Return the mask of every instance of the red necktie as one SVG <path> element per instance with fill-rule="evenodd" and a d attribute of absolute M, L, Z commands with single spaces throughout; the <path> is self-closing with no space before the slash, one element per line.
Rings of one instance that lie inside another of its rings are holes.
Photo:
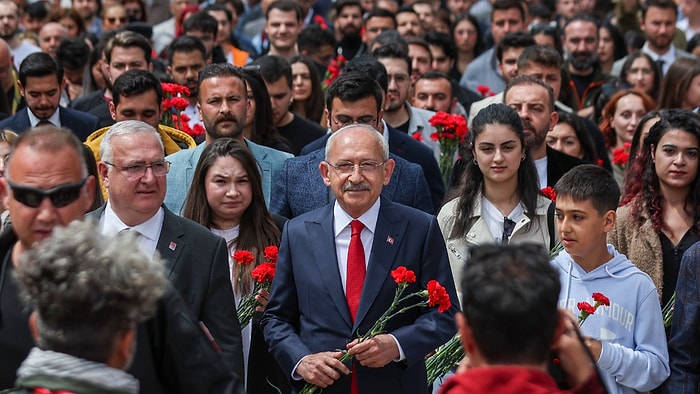
<path fill-rule="evenodd" d="M 361 232 L 364 226 L 358 219 L 351 222 L 351 238 L 348 251 L 346 285 L 346 298 L 353 323 L 355 320 L 359 304 L 366 271 L 364 250 L 361 239 Z M 351 394 L 358 394 L 358 388 L 356 370 L 354 364 L 352 368 L 351 387 Z"/>
<path fill-rule="evenodd" d="M 346 289 L 346 299 L 353 323 L 357 313 L 366 271 L 364 250 L 360 235 L 364 225 L 358 220 L 351 221 L 351 238 L 348 251 L 347 264 Z"/>

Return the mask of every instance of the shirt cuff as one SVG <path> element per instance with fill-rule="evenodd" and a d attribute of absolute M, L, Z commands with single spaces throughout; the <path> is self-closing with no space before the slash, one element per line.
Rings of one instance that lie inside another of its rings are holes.
<path fill-rule="evenodd" d="M 294 381 L 300 381 L 304 379 L 298 374 L 296 372 L 297 369 L 300 364 L 308 355 L 303 357 L 302 357 L 296 365 L 294 367 L 291 376 Z"/>
<path fill-rule="evenodd" d="M 395 362 L 400 362 L 405 360 L 407 358 L 406 357 L 402 348 L 402 347 L 399 342 L 394 335 L 390 334 L 388 334 L 395 342 L 399 351 L 399 356 L 398 358 L 393 360 Z"/>

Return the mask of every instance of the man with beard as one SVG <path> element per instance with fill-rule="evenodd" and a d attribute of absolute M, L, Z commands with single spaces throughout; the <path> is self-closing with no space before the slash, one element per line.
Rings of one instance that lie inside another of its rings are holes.
<path fill-rule="evenodd" d="M 691 57 L 692 55 L 675 47 L 673 41 L 676 30 L 677 10 L 676 4 L 671 0 L 648 0 L 642 10 L 640 24 L 640 28 L 645 34 L 646 40 L 641 50 L 650 56 L 656 63 L 660 70 L 662 77 L 667 71 L 671 64 L 679 57 Z M 611 75 L 619 76 L 622 66 L 627 58 L 627 56 L 615 62 L 611 71 Z"/>
<path fill-rule="evenodd" d="M 418 139 L 418 133 L 422 136 L 422 142 L 432 149 L 437 161 L 440 154 L 440 146 L 438 142 L 431 139 L 431 134 L 437 130 L 430 124 L 429 120 L 435 113 L 431 111 L 415 108 L 407 103 L 411 83 L 410 79 L 411 71 L 411 61 L 407 53 L 404 53 L 394 45 L 385 45 L 378 48 L 373 52 L 373 56 L 387 68 L 388 86 L 384 108 L 384 120 L 391 126 Z"/>
<path fill-rule="evenodd" d="M 250 102 L 247 97 L 246 85 L 240 70 L 230 63 L 208 65 L 200 72 L 198 87 L 199 94 L 197 107 L 200 118 L 206 129 L 205 141 L 193 149 L 182 150 L 166 158 L 172 165 L 167 175 L 167 191 L 164 203 L 172 212 L 180 213 L 192 180 L 197 163 L 206 145 L 217 138 L 226 137 L 235 138 L 248 147 L 259 165 L 262 177 L 263 192 L 268 206 L 272 187 L 283 162 L 293 155 L 258 145 L 244 138 L 242 132 Z"/>
<path fill-rule="evenodd" d="M 338 54 L 342 55 L 349 61 L 359 52 L 362 45 L 361 31 L 363 22 L 362 18 L 363 12 L 362 6 L 358 0 L 341 0 L 336 2 L 334 7 L 336 15 L 334 22 L 335 33 L 335 37 L 338 43 L 336 50 Z"/>
<path fill-rule="evenodd" d="M 504 102 L 516 110 L 521 118 L 528 152 L 535 163 L 537 169 L 540 188 L 553 185 L 570 169 L 585 162 L 577 158 L 565 154 L 548 147 L 546 143 L 546 135 L 558 123 L 558 115 L 555 111 L 555 97 L 552 89 L 545 81 L 529 76 L 518 76 L 510 81 L 504 93 Z"/>
<path fill-rule="evenodd" d="M 28 105 L 14 115 L 5 119 L 0 122 L 0 128 L 22 133 L 31 128 L 41 126 L 52 125 L 69 129 L 83 142 L 91 131 L 97 128 L 98 119 L 88 114 L 62 107 L 59 104 L 61 93 L 64 87 L 63 70 L 51 56 L 42 52 L 30 54 L 23 62 L 19 70 L 19 79 L 18 84 L 22 95 Z"/>
<path fill-rule="evenodd" d="M 454 94 L 454 90 L 455 86 L 447 75 L 436 71 L 430 71 L 420 76 L 415 85 L 414 94 L 411 100 L 413 106 L 417 108 L 424 109 L 437 112 L 441 111 L 449 113 L 459 113 L 464 116 L 465 114 L 464 109 L 458 102 Z M 456 111 L 458 108 L 461 113 Z"/>
<path fill-rule="evenodd" d="M 25 57 L 32 53 L 42 51 L 39 47 L 30 44 L 25 41 L 18 38 L 19 28 L 19 10 L 17 4 L 8 0 L 2 0 L 0 3 L 0 38 L 6 41 L 9 46 L 14 57 L 14 68 L 18 70 Z"/>
<path fill-rule="evenodd" d="M 610 79 L 609 75 L 604 74 L 598 61 L 597 50 L 599 43 L 599 22 L 591 16 L 584 14 L 578 14 L 566 22 L 564 29 L 563 45 L 568 70 L 571 77 L 571 85 L 575 93 L 576 104 L 574 108 L 581 117 L 589 117 L 593 115 L 595 101 L 599 95 L 602 85 Z"/>
<path fill-rule="evenodd" d="M 179 37 L 172 42 L 168 51 L 169 62 L 170 64 L 167 68 L 167 72 L 175 83 L 185 86 L 189 89 L 190 95 L 186 98 L 189 104 L 182 112 L 189 117 L 189 126 L 194 129 L 195 125 L 202 125 L 198 113 L 196 106 L 198 91 L 198 75 L 207 63 L 205 46 L 199 39 L 188 35 L 184 35 Z"/>

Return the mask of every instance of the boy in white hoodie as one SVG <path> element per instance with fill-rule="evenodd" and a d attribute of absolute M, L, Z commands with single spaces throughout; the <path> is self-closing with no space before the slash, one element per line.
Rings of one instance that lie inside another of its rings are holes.
<path fill-rule="evenodd" d="M 586 337 L 586 344 L 595 359 L 609 393 L 629 393 L 648 392 L 661 385 L 670 373 L 666 339 L 657 292 L 650 278 L 605 241 L 607 234 L 612 228 L 615 222 L 620 191 L 612 175 L 602 168 L 594 165 L 582 165 L 571 170 L 560 179 L 555 186 L 556 194 L 556 215 L 557 231 L 564 250 L 552 261 L 559 270 L 562 284 L 559 305 L 579 314 L 578 303 L 587 302 L 593 306 L 592 293 L 601 293 L 609 298 L 610 306 L 601 306 L 581 324 L 581 331 Z"/>

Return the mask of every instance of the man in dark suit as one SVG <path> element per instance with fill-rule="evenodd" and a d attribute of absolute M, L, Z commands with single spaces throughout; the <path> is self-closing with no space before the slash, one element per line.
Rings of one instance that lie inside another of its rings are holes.
<path fill-rule="evenodd" d="M 509 82 L 504 94 L 504 103 L 516 109 L 523 123 L 525 138 L 529 153 L 535 162 L 537 168 L 540 188 L 554 185 L 564 174 L 577 165 L 586 164 L 583 160 L 570 156 L 548 147 L 546 143 L 546 134 L 557 124 L 558 116 L 554 107 L 555 98 L 554 93 L 550 86 L 541 80 L 530 76 L 517 76 Z"/>
<path fill-rule="evenodd" d="M 19 71 L 19 85 L 20 91 L 26 102 L 27 107 L 19 111 L 12 116 L 0 121 L 0 129 L 8 129 L 21 133 L 30 128 L 49 124 L 70 129 L 83 142 L 91 132 L 98 128 L 98 119 L 94 116 L 59 106 L 60 97 L 64 87 L 63 78 L 63 71 L 52 57 L 46 53 L 38 52 L 27 56 L 21 64 Z"/>
<path fill-rule="evenodd" d="M 271 195 L 270 210 L 275 213 L 290 218 L 323 206 L 333 200 L 332 193 L 324 183 L 318 172 L 319 165 L 325 157 L 324 147 L 329 135 L 312 143 L 321 147 L 305 155 L 286 160 L 276 181 Z M 332 133 L 347 123 L 357 123 L 368 122 L 374 127 L 380 125 L 376 113 L 381 113 L 376 100 L 381 101 L 382 94 L 379 85 L 374 81 L 356 72 L 349 72 L 342 75 L 329 87 L 328 96 L 333 104 L 327 111 L 329 120 L 328 125 Z M 410 206 L 432 214 L 435 210 L 423 172 L 419 165 L 407 161 L 395 155 L 390 155 L 395 162 L 394 176 L 382 190 L 382 195 L 395 202 Z"/>
<path fill-rule="evenodd" d="M 270 211 L 287 218 L 293 218 L 307 212 L 324 206 L 333 201 L 332 191 L 326 186 L 318 172 L 319 164 L 324 160 L 324 149 L 317 149 L 309 154 L 289 159 L 284 162 L 273 189 L 270 205 Z M 432 214 L 434 210 L 429 191 L 422 169 L 417 164 L 409 162 L 397 156 L 389 154 L 396 163 L 393 176 L 389 182 L 382 190 L 382 195 L 394 202 L 413 207 Z"/>
<path fill-rule="evenodd" d="M 170 164 L 164 160 L 163 146 L 156 130 L 146 123 L 131 120 L 116 123 L 107 133 L 100 144 L 101 159 L 98 168 L 109 196 L 108 203 L 92 215 L 99 220 L 101 233 L 108 235 L 127 230 L 137 232 L 140 249 L 150 257 L 157 251 L 166 262 L 166 270 L 174 288 L 178 290 L 192 312 L 208 329 L 214 341 L 221 350 L 224 360 L 230 369 L 239 376 L 243 376 L 243 368 L 241 334 L 230 279 L 226 243 L 202 226 L 173 214 L 162 205 L 166 190 L 166 175 Z"/>
<path fill-rule="evenodd" d="M 13 272 L 21 263 L 20 258 L 40 241 L 50 236 L 54 227 L 67 225 L 74 220 L 81 220 L 85 211 L 92 205 L 95 178 L 86 174 L 82 145 L 70 130 L 47 126 L 33 129 L 21 135 L 11 153 L 12 160 L 8 164 L 6 177 L 0 179 L 0 194 L 12 218 L 12 225 L 0 235 L 0 361 L 0 389 L 13 387 L 17 369 L 34 345 L 27 322 L 31 311 L 23 304 Z M 129 372 L 139 379 L 141 391 L 145 393 L 244 393 L 242 375 L 234 376 L 199 327 L 197 321 L 176 291 L 170 287 L 158 304 L 156 315 L 137 326 L 137 348 Z"/>
<path fill-rule="evenodd" d="M 383 99 L 386 95 L 387 83 L 387 76 L 385 67 L 377 60 L 371 57 L 364 56 L 354 60 L 347 65 L 344 74 L 359 73 L 361 77 L 348 82 L 343 87 L 331 92 L 330 86 L 326 96 L 326 117 L 328 124 L 328 128 L 332 131 L 342 127 L 328 115 L 337 115 L 338 105 L 342 105 L 344 110 L 348 110 L 354 112 L 362 106 L 367 114 L 372 114 L 376 123 L 375 127 L 382 132 L 389 143 L 390 152 L 410 162 L 415 163 L 421 166 L 430 190 L 434 211 L 437 211 L 442 204 L 445 193 L 445 186 L 436 160 L 431 149 L 406 134 L 388 125 L 383 119 Z M 329 135 L 327 135 L 307 145 L 300 153 L 303 155 L 324 147 Z M 381 89 L 377 94 L 375 80 Z M 357 120 L 362 120 L 358 115 Z"/>
<path fill-rule="evenodd" d="M 382 187 L 388 183 L 394 168 L 394 161 L 388 157 L 388 144 L 371 125 L 352 124 L 337 131 L 330 137 L 325 161 L 321 163 L 320 170 L 324 183 L 333 190 L 336 202 L 288 221 L 283 233 L 276 273 L 268 305 L 261 322 L 271 351 L 285 373 L 301 386 L 305 381 L 325 388 L 324 393 L 372 392 L 383 393 L 425 393 L 427 389 L 424 357 L 455 334 L 454 320 L 455 304 L 441 314 L 434 308 L 424 307 L 409 310 L 389 320 L 385 333 L 359 343 L 355 340 L 359 334 L 365 334 L 393 300 L 396 286 L 390 271 L 402 265 L 416 273 L 418 279 L 406 289 L 406 295 L 422 290 L 427 282 L 433 279 L 444 285 L 452 300 L 457 300 L 445 248 L 435 217 L 380 197 Z M 336 349 L 346 349 L 354 356 L 350 368 L 337 359 L 343 354 Z"/>

